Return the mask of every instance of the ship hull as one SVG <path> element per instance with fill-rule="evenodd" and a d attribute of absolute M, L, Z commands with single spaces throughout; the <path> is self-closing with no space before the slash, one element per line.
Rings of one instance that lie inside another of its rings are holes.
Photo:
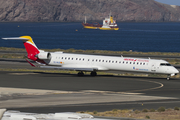
<path fill-rule="evenodd" d="M 88 26 L 82 26 L 86 29 L 100 29 L 98 27 Z"/>
<path fill-rule="evenodd" d="M 92 24 L 86 23 L 82 23 L 83 27 L 86 29 L 94 29 L 107 30 L 119 30 L 119 27 L 103 27 L 102 25 L 98 24 Z"/>
<path fill-rule="evenodd" d="M 83 23 L 82 22 L 83 27 L 87 29 L 99 29 L 99 28 L 103 26 L 99 24 L 96 25 L 94 24 L 85 23 L 87 24 Z"/>
<path fill-rule="evenodd" d="M 101 28 L 98 29 L 102 30 L 119 30 L 119 28 L 106 28 L 101 27 Z"/>

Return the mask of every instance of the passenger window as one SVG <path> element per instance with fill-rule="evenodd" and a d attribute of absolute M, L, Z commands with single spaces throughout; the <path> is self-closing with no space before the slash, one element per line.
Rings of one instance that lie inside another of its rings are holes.
<path fill-rule="evenodd" d="M 142 64 L 145 65 L 145 63 Z"/>
<path fill-rule="evenodd" d="M 70 58 L 67 59 L 70 60 Z"/>
<path fill-rule="evenodd" d="M 101 61 L 104 62 L 104 60 Z"/>
<path fill-rule="evenodd" d="M 63 57 L 62 58 L 63 60 Z"/>
<path fill-rule="evenodd" d="M 114 63 L 114 61 L 111 62 Z"/>
<path fill-rule="evenodd" d="M 78 60 L 78 58 L 75 59 Z"/>
<path fill-rule="evenodd" d="M 125 63 L 128 64 L 128 62 Z"/>
<path fill-rule="evenodd" d="M 101 60 L 98 61 L 101 62 Z"/>

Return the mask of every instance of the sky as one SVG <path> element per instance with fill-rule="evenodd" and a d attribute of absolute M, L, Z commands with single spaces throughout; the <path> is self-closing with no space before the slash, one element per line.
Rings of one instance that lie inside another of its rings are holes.
<path fill-rule="evenodd" d="M 155 0 L 155 1 L 167 4 L 172 5 L 176 5 L 180 6 L 180 0 Z"/>

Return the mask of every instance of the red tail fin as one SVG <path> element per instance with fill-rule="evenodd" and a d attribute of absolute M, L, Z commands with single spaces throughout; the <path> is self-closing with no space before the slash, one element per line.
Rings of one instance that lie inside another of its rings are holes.
<path fill-rule="evenodd" d="M 29 36 L 22 36 L 19 38 L 23 38 L 26 40 L 23 40 L 24 45 L 28 54 L 28 58 L 35 61 L 38 59 L 36 58 L 38 57 L 34 56 L 41 52 L 39 50 L 37 47 L 34 43 L 31 37 Z"/>

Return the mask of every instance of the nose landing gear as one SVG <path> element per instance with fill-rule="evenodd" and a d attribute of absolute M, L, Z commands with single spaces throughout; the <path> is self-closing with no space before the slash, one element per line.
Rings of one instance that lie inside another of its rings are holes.
<path fill-rule="evenodd" d="M 176 74 L 172 73 L 174 74 L 167 75 L 167 80 L 169 80 L 171 76 L 178 75 Z"/>

